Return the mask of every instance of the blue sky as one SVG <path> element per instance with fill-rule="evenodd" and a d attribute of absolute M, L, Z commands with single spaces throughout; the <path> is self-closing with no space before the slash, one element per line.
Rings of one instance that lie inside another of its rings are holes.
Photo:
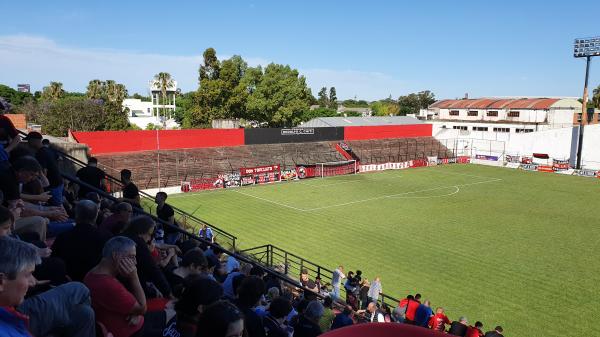
<path fill-rule="evenodd" d="M 370 100 L 430 89 L 440 98 L 491 96 L 580 96 L 582 91 L 585 61 L 571 57 L 573 38 L 600 35 L 598 20 L 600 1 L 460 1 L 280 1 L 8 1 L 1 4 L 2 20 L 0 27 L 0 82 L 14 87 L 18 83 L 30 83 L 35 90 L 53 80 L 61 81 L 68 91 L 84 91 L 88 81 L 95 78 L 116 80 L 126 85 L 130 92 L 146 93 L 147 80 L 160 71 L 171 72 L 184 91 L 197 89 L 197 72 L 203 50 L 213 46 L 221 58 L 239 54 L 252 65 L 274 62 L 292 65 L 305 75 L 315 95 L 321 86 L 336 86 L 340 98 L 361 98 Z M 600 85 L 600 56 L 592 65 L 591 87 Z"/>

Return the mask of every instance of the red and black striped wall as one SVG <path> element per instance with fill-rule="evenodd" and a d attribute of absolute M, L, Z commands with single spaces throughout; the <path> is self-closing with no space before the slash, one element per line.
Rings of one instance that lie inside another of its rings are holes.
<path fill-rule="evenodd" d="M 129 152 L 152 151 L 157 149 L 166 150 L 193 148 L 238 146 L 257 144 L 294 143 L 328 141 L 357 140 L 396 138 L 428 137 L 432 136 L 432 124 L 414 124 L 412 125 L 365 126 L 309 128 L 289 128 L 225 129 L 206 129 L 162 130 L 157 131 L 149 130 L 115 131 L 80 132 L 72 132 L 73 138 L 79 143 L 84 143 L 88 145 L 93 155 Z"/>

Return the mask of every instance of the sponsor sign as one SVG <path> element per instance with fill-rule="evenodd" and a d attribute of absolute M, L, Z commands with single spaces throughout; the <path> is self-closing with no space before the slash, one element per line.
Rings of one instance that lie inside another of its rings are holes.
<path fill-rule="evenodd" d="M 301 135 L 313 135 L 315 132 L 314 128 L 293 128 L 289 129 L 281 129 L 281 134 L 282 136 Z"/>
<path fill-rule="evenodd" d="M 553 164 L 552 166 L 554 171 L 561 171 L 568 170 L 569 168 L 569 161 L 568 159 L 564 160 L 561 160 L 553 159 Z"/>
<path fill-rule="evenodd" d="M 300 166 L 296 168 L 297 175 L 299 179 L 303 179 L 307 177 L 307 171 L 305 167 L 304 166 Z"/>
<path fill-rule="evenodd" d="M 477 155 L 476 154 L 475 159 L 483 160 L 494 161 L 498 161 L 498 156 L 484 155 Z"/>
<path fill-rule="evenodd" d="M 434 166 L 438 164 L 438 160 L 437 156 L 428 156 L 427 158 L 428 166 Z"/>
<path fill-rule="evenodd" d="M 298 178 L 297 170 L 295 169 L 290 169 L 286 170 L 282 170 L 281 173 L 281 180 L 297 180 Z"/>
<path fill-rule="evenodd" d="M 456 163 L 464 164 L 469 163 L 470 163 L 470 157 L 466 156 L 459 156 L 458 158 L 457 156 Z"/>
<path fill-rule="evenodd" d="M 533 162 L 533 158 L 529 157 L 525 157 L 525 156 L 521 158 L 521 163 L 524 164 L 532 164 Z"/>
<path fill-rule="evenodd" d="M 510 168 L 517 169 L 522 164 L 511 162 L 509 162 L 505 164 L 505 167 Z"/>
<path fill-rule="evenodd" d="M 248 176 L 244 177 L 241 177 L 240 183 L 242 187 L 243 186 L 253 185 L 255 184 L 255 180 L 254 177 Z"/>
<path fill-rule="evenodd" d="M 580 169 L 578 170 L 574 170 L 573 175 L 587 177 L 600 177 L 599 173 L 600 171 L 593 170 L 587 169 Z"/>
<path fill-rule="evenodd" d="M 553 167 L 549 165 L 538 165 L 537 170 L 537 171 L 542 172 L 554 172 Z"/>
<path fill-rule="evenodd" d="M 509 163 L 520 163 L 520 156 L 516 155 L 505 155 L 505 161 Z"/>
<path fill-rule="evenodd" d="M 538 164 L 528 163 L 530 164 L 521 164 L 520 167 L 521 169 L 531 171 L 537 171 L 538 167 Z"/>
<path fill-rule="evenodd" d="M 249 168 L 240 168 L 240 174 L 244 176 L 246 175 L 250 175 L 262 173 L 277 172 L 279 172 L 281 166 L 277 165 L 271 165 L 269 166 L 264 166 Z"/>
<path fill-rule="evenodd" d="M 419 167 L 427 166 L 427 161 L 423 159 L 415 159 L 417 160 L 413 160 L 409 161 L 410 168 Z"/>
<path fill-rule="evenodd" d="M 222 181 L 223 187 L 226 188 L 239 187 L 241 178 L 240 174 L 236 173 L 232 173 L 234 174 L 229 174 L 219 175 L 219 179 L 223 180 Z"/>

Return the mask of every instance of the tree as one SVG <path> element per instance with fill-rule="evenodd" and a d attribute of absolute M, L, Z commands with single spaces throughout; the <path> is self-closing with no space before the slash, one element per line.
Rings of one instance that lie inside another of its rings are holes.
<path fill-rule="evenodd" d="M 318 95 L 318 103 L 320 107 L 328 107 L 329 105 L 329 99 L 327 95 L 327 89 L 326 87 L 322 87 L 319 92 Z"/>
<path fill-rule="evenodd" d="M 311 110 L 304 111 L 302 115 L 301 120 L 303 122 L 308 121 L 315 118 L 322 117 L 334 117 L 338 116 L 338 114 L 336 110 L 329 109 L 327 108 L 323 108 L 319 107 L 319 108 Z"/>
<path fill-rule="evenodd" d="M 94 79 L 89 82 L 86 93 L 87 98 L 92 99 L 103 99 L 105 95 L 105 82 L 102 81 L 98 79 Z"/>
<path fill-rule="evenodd" d="M 427 108 L 430 105 L 435 102 L 435 95 L 431 91 L 427 90 L 416 93 L 412 93 L 408 95 L 404 96 L 400 96 L 398 100 L 399 110 L 400 108 L 399 114 L 402 115 L 411 114 L 415 114 L 419 113 L 419 110 Z"/>
<path fill-rule="evenodd" d="M 329 107 L 330 109 L 337 110 L 337 104 L 338 106 L 337 100 L 336 91 L 335 87 L 331 87 L 329 93 Z"/>
<path fill-rule="evenodd" d="M 160 89 L 161 95 L 162 107 L 163 105 L 162 112 L 163 114 L 167 114 L 165 110 L 167 90 L 174 87 L 174 82 L 169 73 L 165 72 L 160 72 L 154 76 L 153 82 L 153 86 L 154 86 Z M 160 117 L 160 111 L 159 114 Z"/>
<path fill-rule="evenodd" d="M 39 114 L 35 121 L 42 125 L 43 132 L 55 136 L 67 136 L 68 130 L 87 131 L 92 131 L 103 130 L 105 125 L 105 115 L 102 103 L 96 101 L 72 97 L 47 102 L 45 107 L 46 111 Z"/>
<path fill-rule="evenodd" d="M 199 75 L 199 83 L 204 79 L 217 79 L 219 76 L 219 71 L 220 69 L 219 62 L 216 55 L 216 51 L 212 48 L 207 48 L 203 54 L 203 59 L 204 63 L 200 66 Z"/>
<path fill-rule="evenodd" d="M 592 101 L 595 108 L 600 109 L 600 85 L 594 89 L 593 90 Z"/>
<path fill-rule="evenodd" d="M 65 96 L 65 92 L 63 89 L 63 84 L 59 82 L 50 82 L 49 86 L 43 88 L 42 97 L 42 99 L 53 101 L 57 100 Z"/>
<path fill-rule="evenodd" d="M 20 92 L 8 86 L 0 84 L 0 97 L 4 98 L 11 106 L 11 111 L 17 111 L 21 105 L 25 104 L 27 101 L 35 99 L 32 93 Z"/>

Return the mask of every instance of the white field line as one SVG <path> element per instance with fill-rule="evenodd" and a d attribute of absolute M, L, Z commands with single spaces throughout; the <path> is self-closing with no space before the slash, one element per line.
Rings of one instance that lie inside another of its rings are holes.
<path fill-rule="evenodd" d="M 429 196 L 392 196 L 389 198 L 401 198 L 420 199 L 424 199 L 439 198 L 444 197 L 451 196 L 460 192 L 460 188 L 457 186 L 453 186 L 448 188 L 454 188 L 454 191 L 446 194 L 441 195 Z"/>
<path fill-rule="evenodd" d="M 363 199 L 344 203 L 326 206 L 302 210 L 305 211 L 313 211 L 331 208 L 350 205 L 365 202 L 399 196 L 431 191 L 450 188 L 455 187 L 459 188 L 460 187 L 489 183 L 503 180 L 499 178 L 495 178 L 490 180 L 478 182 L 462 184 L 446 186 L 443 186 L 432 188 L 401 193 Z"/>
<path fill-rule="evenodd" d="M 304 212 L 308 210 L 304 209 L 303 209 L 292 206 L 286 205 L 288 204 L 281 203 L 264 198 L 245 193 L 238 190 L 232 190 L 232 192 L 238 193 L 244 195 L 248 197 L 251 197 L 259 200 L 277 205 L 283 207 L 289 208 L 297 211 Z"/>

